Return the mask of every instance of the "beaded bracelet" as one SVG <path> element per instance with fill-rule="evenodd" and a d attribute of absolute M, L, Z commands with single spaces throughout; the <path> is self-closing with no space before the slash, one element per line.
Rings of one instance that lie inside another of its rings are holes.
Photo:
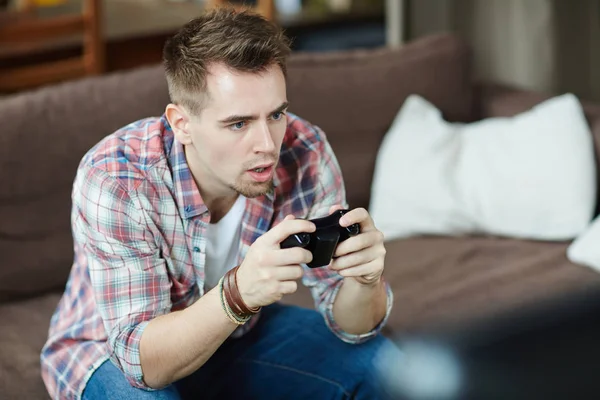
<path fill-rule="evenodd" d="M 236 266 L 225 274 L 224 283 L 223 282 L 226 298 L 233 311 L 239 315 L 244 316 L 258 313 L 262 307 L 251 308 L 245 303 L 241 295 L 237 282 L 237 273 L 240 266 Z"/>
<path fill-rule="evenodd" d="M 232 322 L 237 325 L 243 325 L 252 317 L 249 315 L 245 317 L 242 317 L 233 312 L 230 307 L 226 300 L 224 291 L 223 284 L 224 277 L 222 277 L 218 284 L 218 288 L 220 296 L 221 303 L 224 311 L 228 319 Z"/>

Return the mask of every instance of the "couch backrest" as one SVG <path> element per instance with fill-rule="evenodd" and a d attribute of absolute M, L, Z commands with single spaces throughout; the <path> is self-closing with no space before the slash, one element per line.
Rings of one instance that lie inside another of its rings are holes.
<path fill-rule="evenodd" d="M 70 82 L 0 99 L 0 118 L 5 121 L 0 137 L 0 276 L 0 301 L 62 288 L 69 272 L 73 258 L 70 225 L 70 197 L 72 184 L 77 165 L 84 153 L 102 138 L 125 124 L 144 117 L 161 114 L 169 99 L 161 65 L 157 65 L 112 75 Z M 412 93 L 418 93 L 432 101 L 451 120 L 470 120 L 472 111 L 469 52 L 462 42 L 449 34 L 420 39 L 397 50 L 382 49 L 353 51 L 330 54 L 294 54 L 289 64 L 288 93 L 291 111 L 320 126 L 326 133 L 338 157 L 346 182 L 349 203 L 353 207 L 368 206 L 374 162 L 380 142 L 406 97 Z"/>
<path fill-rule="evenodd" d="M 71 188 L 78 163 L 85 152 L 103 137 L 120 127 L 141 117 L 161 114 L 169 98 L 161 69 L 154 67 L 130 72 L 66 83 L 0 99 L 0 118 L 5 121 L 0 138 L 0 301 L 59 288 L 64 284 L 73 259 L 70 223 Z"/>
<path fill-rule="evenodd" d="M 330 141 L 340 163 L 345 180 L 348 200 L 351 207 L 369 207 L 370 190 L 377 151 L 384 136 L 403 103 L 409 94 L 419 94 L 437 106 L 449 121 L 470 121 L 473 117 L 473 108 L 470 51 L 463 41 L 450 34 L 440 34 L 419 39 L 396 50 L 385 49 L 324 54 L 297 54 L 289 63 L 288 96 L 290 110 L 322 128 Z"/>

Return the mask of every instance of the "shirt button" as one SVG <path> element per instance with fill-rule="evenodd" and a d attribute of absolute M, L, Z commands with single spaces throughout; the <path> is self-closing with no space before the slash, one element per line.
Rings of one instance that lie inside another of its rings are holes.
<path fill-rule="evenodd" d="M 198 253 L 199 251 L 200 253 L 200 248 L 196 246 L 196 247 L 193 248 L 193 251 Z"/>

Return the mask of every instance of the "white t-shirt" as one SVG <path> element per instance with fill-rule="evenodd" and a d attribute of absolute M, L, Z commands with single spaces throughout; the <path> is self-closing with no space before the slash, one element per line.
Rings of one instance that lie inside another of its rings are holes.
<path fill-rule="evenodd" d="M 226 215 L 215 224 L 211 223 L 207 229 L 206 234 L 206 250 L 205 273 L 205 292 L 207 292 L 217 285 L 221 277 L 228 271 L 236 266 L 240 242 L 242 218 L 245 210 L 246 198 L 240 194 L 235 203 Z"/>

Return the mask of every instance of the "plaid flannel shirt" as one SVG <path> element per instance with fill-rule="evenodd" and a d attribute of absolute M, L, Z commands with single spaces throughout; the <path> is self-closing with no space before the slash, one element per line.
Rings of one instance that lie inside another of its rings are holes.
<path fill-rule="evenodd" d="M 72 231 L 74 239 L 74 261 L 64 293 L 51 320 L 48 338 L 41 354 L 42 376 L 49 393 L 53 399 L 79 399 L 90 376 L 108 358 L 119 367 L 133 386 L 149 390 L 143 380 L 139 349 L 141 335 L 150 320 L 163 314 L 190 306 L 204 293 L 206 232 L 209 216 L 187 164 L 182 145 L 176 141 L 164 115 L 133 122 L 103 139 L 84 156 L 77 171 L 72 193 Z M 240 263 L 252 242 L 289 214 L 302 218 L 320 217 L 328 214 L 330 206 L 340 204 L 347 207 L 340 168 L 323 132 L 318 128 L 290 113 L 274 179 L 275 189 L 266 195 L 248 200 L 243 218 L 239 258 Z M 375 335 L 387 321 L 392 303 L 392 293 L 388 285 L 388 309 L 384 321 L 371 332 L 361 335 L 348 334 L 337 325 L 333 317 L 332 306 L 342 280 L 341 276 L 326 268 L 314 269 L 306 268 L 302 283 L 310 288 L 316 307 L 333 333 L 346 342 L 359 343 Z M 256 317 L 235 332 L 242 335 L 254 325 Z"/>

